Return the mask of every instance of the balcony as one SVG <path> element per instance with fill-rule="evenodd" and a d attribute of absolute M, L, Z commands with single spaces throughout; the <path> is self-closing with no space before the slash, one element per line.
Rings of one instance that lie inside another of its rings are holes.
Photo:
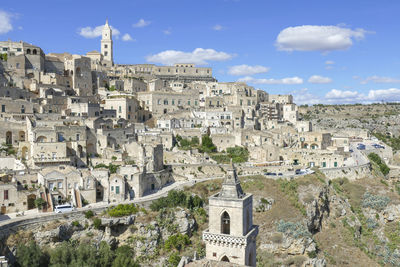
<path fill-rule="evenodd" d="M 210 233 L 208 229 L 203 232 L 203 241 L 210 243 L 219 245 L 224 246 L 231 246 L 240 247 L 248 245 L 251 242 L 255 239 L 258 233 L 258 226 L 253 226 L 251 230 L 250 230 L 246 236 L 234 236 L 225 234 L 215 233 Z"/>
<path fill-rule="evenodd" d="M 33 158 L 33 161 L 36 163 L 66 163 L 70 163 L 70 157 L 41 157 L 39 158 Z"/>

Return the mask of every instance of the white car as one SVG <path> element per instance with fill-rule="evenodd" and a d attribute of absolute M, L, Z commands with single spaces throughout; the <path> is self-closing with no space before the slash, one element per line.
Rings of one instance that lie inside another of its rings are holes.
<path fill-rule="evenodd" d="M 63 204 L 65 205 L 61 205 L 55 206 L 54 212 L 57 213 L 61 213 L 70 212 L 74 210 L 74 207 L 70 204 Z"/>

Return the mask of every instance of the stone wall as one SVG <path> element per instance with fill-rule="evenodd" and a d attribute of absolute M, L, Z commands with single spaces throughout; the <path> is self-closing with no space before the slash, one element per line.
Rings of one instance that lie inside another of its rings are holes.
<path fill-rule="evenodd" d="M 371 167 L 370 163 L 368 163 L 363 165 L 351 167 L 334 168 L 330 168 L 320 169 L 321 173 L 322 171 L 328 179 L 332 179 L 345 177 L 352 181 L 363 178 L 371 174 Z"/>

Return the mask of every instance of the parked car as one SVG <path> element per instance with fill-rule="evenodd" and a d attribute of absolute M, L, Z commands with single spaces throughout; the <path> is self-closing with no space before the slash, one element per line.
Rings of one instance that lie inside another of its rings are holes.
<path fill-rule="evenodd" d="M 283 176 L 283 174 L 282 173 L 278 173 L 278 176 Z"/>
<path fill-rule="evenodd" d="M 353 149 L 349 149 L 349 153 L 350 151 L 351 153 L 355 151 Z"/>
<path fill-rule="evenodd" d="M 365 150 L 366 148 L 367 147 L 363 144 L 359 144 L 357 147 L 358 150 Z"/>
<path fill-rule="evenodd" d="M 55 206 L 54 212 L 57 213 L 61 213 L 70 212 L 74 210 L 75 208 L 70 204 L 63 204 L 65 205 L 61 205 Z"/>
<path fill-rule="evenodd" d="M 295 172 L 296 175 L 298 175 L 302 173 L 301 169 L 296 169 Z"/>

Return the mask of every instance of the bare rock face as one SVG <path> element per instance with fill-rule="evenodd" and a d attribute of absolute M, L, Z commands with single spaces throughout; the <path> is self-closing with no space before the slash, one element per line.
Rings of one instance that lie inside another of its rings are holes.
<path fill-rule="evenodd" d="M 326 261 L 325 259 L 321 259 L 313 258 L 315 259 L 310 259 L 306 261 L 303 265 L 305 267 L 325 267 L 326 265 Z"/>
<path fill-rule="evenodd" d="M 329 204 L 330 204 L 329 195 L 329 187 L 323 186 L 307 185 L 309 186 L 305 186 L 299 187 L 299 198 L 302 203 L 306 208 L 307 226 L 309 231 L 314 234 L 320 231 L 322 226 L 323 220 L 328 217 L 330 213 L 330 209 Z"/>
<path fill-rule="evenodd" d="M 390 222 L 395 221 L 400 219 L 400 204 L 398 205 L 391 205 L 387 206 L 383 212 L 383 218 L 386 220 L 384 221 Z"/>
<path fill-rule="evenodd" d="M 255 196 L 254 195 L 254 200 L 253 211 L 258 212 L 264 212 L 270 210 L 275 201 L 273 198 L 263 198 Z"/>
<path fill-rule="evenodd" d="M 288 234 L 284 233 L 274 232 L 276 233 L 271 233 L 270 237 L 266 239 L 270 243 L 265 243 L 260 245 L 260 249 L 266 250 L 270 253 L 275 254 L 302 255 L 311 252 L 316 252 L 316 244 L 312 238 L 307 236 L 301 237 L 296 238 Z"/>
<path fill-rule="evenodd" d="M 110 227 L 120 225 L 129 225 L 133 224 L 135 220 L 135 216 L 134 215 L 130 215 L 130 216 L 119 218 L 101 218 L 101 225 L 104 227 Z"/>
<path fill-rule="evenodd" d="M 176 223 L 178 227 L 178 232 L 180 232 L 182 234 L 186 234 L 189 236 L 191 236 L 191 234 L 195 229 L 197 226 L 195 219 L 192 217 L 191 217 L 189 213 L 184 210 L 186 209 L 180 208 L 179 207 L 175 213 L 175 217 Z"/>
<path fill-rule="evenodd" d="M 161 240 L 161 232 L 157 222 L 153 221 L 149 224 L 145 224 L 139 223 L 136 230 L 131 237 L 131 240 L 135 247 L 135 251 L 138 256 L 149 254 L 153 254 L 157 248 L 158 245 Z"/>
<path fill-rule="evenodd" d="M 65 241 L 70 239 L 74 231 L 73 226 L 70 224 L 66 223 L 61 225 L 60 225 L 54 229 L 52 229 L 48 231 L 38 231 L 34 233 L 34 237 L 37 242 L 40 246 L 43 246 L 52 243 Z"/>

